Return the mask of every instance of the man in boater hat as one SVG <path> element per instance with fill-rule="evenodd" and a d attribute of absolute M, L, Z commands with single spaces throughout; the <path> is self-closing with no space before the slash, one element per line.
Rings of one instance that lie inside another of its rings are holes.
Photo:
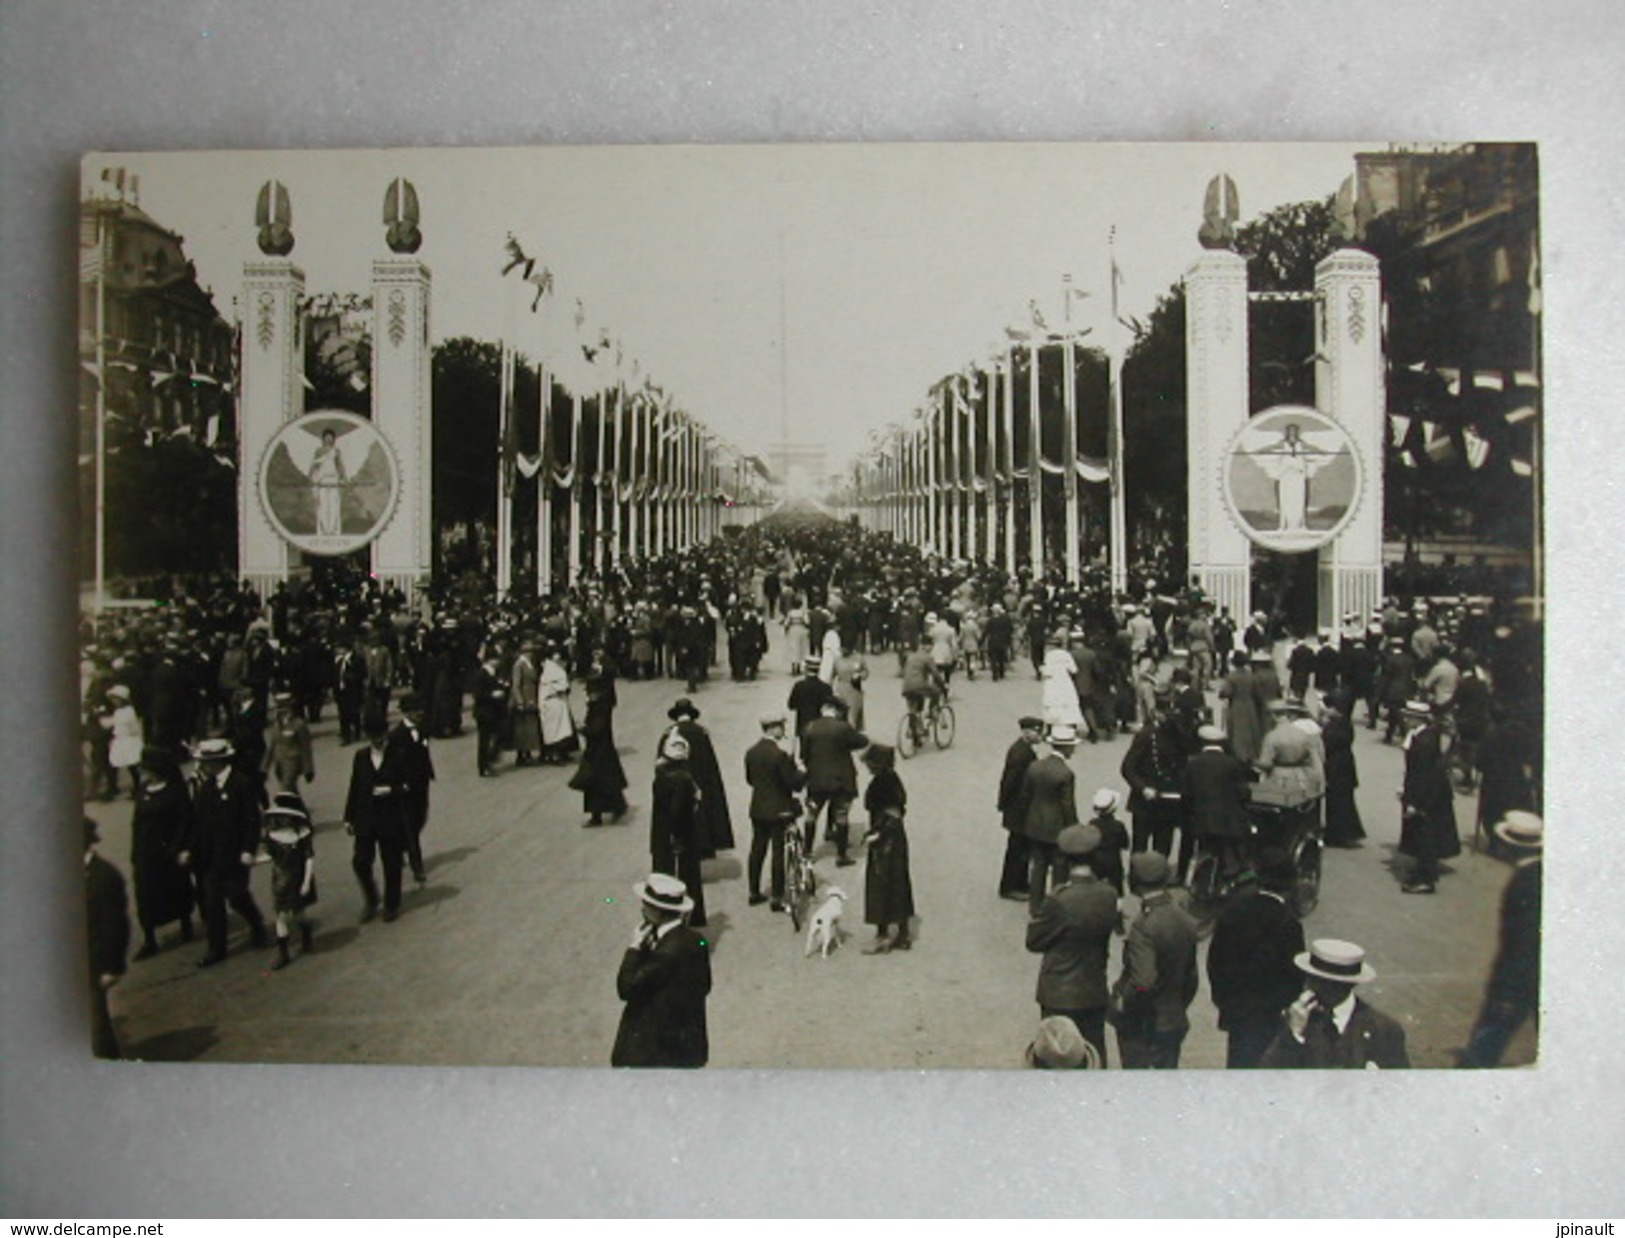
<path fill-rule="evenodd" d="M 612 1053 L 611 1066 L 699 1068 L 708 1062 L 706 999 L 712 984 L 708 940 L 685 922 L 695 905 L 682 881 L 668 874 L 654 873 L 633 887 L 640 901 L 643 916 L 623 956 L 617 978 L 617 992 L 625 1004 Z"/>
<path fill-rule="evenodd" d="M 1376 979 L 1376 973 L 1365 961 L 1365 951 L 1354 943 L 1328 938 L 1315 940 L 1309 950 L 1296 956 L 1295 964 L 1305 977 L 1305 990 L 1286 1009 L 1281 1030 L 1259 1064 L 1264 1068 L 1408 1069 L 1409 1065 L 1403 1029 L 1396 1021 L 1355 996 L 1356 986 Z"/>

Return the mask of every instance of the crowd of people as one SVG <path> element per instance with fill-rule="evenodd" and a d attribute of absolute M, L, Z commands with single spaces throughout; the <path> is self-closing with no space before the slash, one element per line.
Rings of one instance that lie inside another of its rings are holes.
<path fill-rule="evenodd" d="M 1040 700 L 1006 759 L 996 802 L 1008 839 L 997 893 L 1029 904 L 1028 949 L 1041 955 L 1035 1064 L 1106 1064 L 1105 1026 L 1115 1025 L 1122 1066 L 1176 1067 L 1196 983 L 1195 928 L 1176 894 L 1199 847 L 1218 853 L 1234 894 L 1215 931 L 1208 976 L 1235 1065 L 1329 1064 L 1322 1052 L 1299 1053 L 1317 1012 L 1335 1011 L 1340 1038 L 1368 967 L 1352 944 L 1319 940 L 1305 952 L 1297 920 L 1272 913 L 1285 880 L 1284 839 L 1259 836 L 1256 802 L 1284 804 L 1335 847 L 1360 842 L 1352 729 L 1361 722 L 1405 743 L 1404 889 L 1432 894 L 1457 836 L 1455 790 L 1477 784 L 1484 839 L 1529 855 L 1495 826 L 1540 809 L 1539 631 L 1487 606 L 1386 603 L 1379 613 L 1294 639 L 1278 616 L 1254 614 L 1242 628 L 1193 584 L 1138 578 L 1121 594 L 1097 573 L 1077 583 L 943 558 L 847 523 L 779 519 L 650 561 L 630 561 L 543 599 L 496 598 L 463 582 L 430 586 L 414 601 L 366 576 L 330 571 L 262 598 L 234 580 L 170 581 L 145 606 L 114 609 L 85 624 L 81 681 L 87 798 L 134 797 L 131 868 L 141 959 L 159 951 L 159 929 L 203 918 L 206 967 L 226 957 L 228 908 L 248 923 L 250 946 L 271 944 L 247 879 L 257 856 L 270 856 L 277 969 L 314 945 L 305 909 L 315 900 L 313 830 L 299 790 L 317 776 L 310 730 L 331 702 L 352 758 L 344 814 L 366 921 L 399 915 L 405 876 L 427 882 L 422 840 L 435 772 L 428 740 L 462 735 L 470 701 L 478 776 L 495 777 L 531 765 L 567 765 L 589 829 L 626 812 L 628 783 L 613 733 L 618 682 L 664 678 L 683 687 L 658 742 L 650 806 L 650 873 L 636 888 L 645 913 L 620 972 L 626 1013 L 613 1055 L 619 1065 L 701 1065 L 706 1061 L 703 862 L 736 846 L 724 772 L 695 700 L 724 663 L 731 680 L 755 680 L 772 649 L 794 680 L 783 709 L 768 709 L 742 766 L 750 797 L 749 904 L 785 909 L 785 834 L 794 828 L 810 853 L 821 821 L 838 868 L 862 862 L 871 955 L 910 950 L 915 913 L 903 787 L 892 748 L 865 735 L 865 697 L 876 659 L 895 659 L 909 710 L 923 709 L 959 676 L 1004 679 L 1030 665 Z M 1102 787 L 1080 819 L 1069 762 L 1078 745 L 1122 738 L 1125 795 Z M 1105 982 L 1112 935 L 1124 934 L 1122 975 Z M 1255 941 L 1270 917 L 1282 921 L 1267 951 Z M 1403 1064 L 1384 1031 L 1380 1065 Z M 867 832 L 852 837 L 860 791 Z"/>

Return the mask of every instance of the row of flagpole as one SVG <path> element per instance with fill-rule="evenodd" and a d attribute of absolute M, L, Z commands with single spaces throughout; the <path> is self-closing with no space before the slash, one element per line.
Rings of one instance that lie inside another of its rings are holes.
<path fill-rule="evenodd" d="M 599 576 L 620 567 L 624 557 L 644 558 L 679 551 L 717 536 L 724 526 L 747 523 L 762 514 L 772 498 L 760 463 L 718 437 L 633 364 L 627 366 L 621 347 L 604 331 L 583 333 L 586 312 L 577 298 L 574 333 L 537 363 L 537 453 L 530 457 L 519 451 L 520 425 L 516 376 L 521 303 L 527 284 L 533 292 L 529 313 L 544 315 L 554 297 L 554 275 L 509 237 L 504 275 L 517 274 L 520 279 L 506 281 L 507 319 L 502 341 L 500 456 L 496 561 L 498 595 L 512 591 L 515 506 L 521 484 L 536 482 L 537 594 L 576 584 L 587 571 Z M 558 369 L 575 361 L 571 349 L 578 349 L 586 363 L 565 382 Z M 559 405 L 568 406 L 567 448 L 557 422 Z M 560 555 L 553 543 L 556 526 L 562 524 L 566 543 Z M 563 560 L 563 581 L 554 568 Z"/>
<path fill-rule="evenodd" d="M 951 559 L 981 559 L 1012 572 L 1025 565 L 1040 576 L 1059 563 L 1069 583 L 1082 577 L 1087 536 L 1081 482 L 1109 487 L 1109 561 L 1114 589 L 1123 590 L 1127 581 L 1127 544 L 1122 463 L 1122 372 L 1125 353 L 1137 326 L 1119 317 L 1118 292 L 1121 277 L 1109 243 L 1111 299 L 1101 343 L 1108 369 L 1107 454 L 1103 459 L 1084 456 L 1079 449 L 1078 349 L 1094 328 L 1073 325 L 1072 300 L 1089 296 L 1063 277 L 1065 325 L 1052 331 L 1035 301 L 1030 303 L 1031 325 L 1004 329 L 1007 341 L 988 357 L 941 379 L 908 421 L 871 434 L 870 449 L 853 464 L 846 497 L 861 521 Z M 1044 407 L 1040 367 L 1050 351 L 1058 353 L 1063 376 L 1058 407 Z M 1050 535 L 1044 476 L 1060 476 L 1061 516 Z M 1045 457 L 1044 429 L 1060 422 L 1059 460 Z M 1017 375 L 1026 371 L 1025 418 L 1017 425 Z"/>

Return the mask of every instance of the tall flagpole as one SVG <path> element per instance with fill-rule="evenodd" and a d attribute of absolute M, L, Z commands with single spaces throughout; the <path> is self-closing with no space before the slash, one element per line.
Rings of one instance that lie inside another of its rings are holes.
<path fill-rule="evenodd" d="M 96 237 L 97 256 L 95 349 L 96 381 L 95 442 L 95 611 L 99 622 L 105 605 L 106 481 L 106 424 L 107 416 L 106 393 L 106 321 L 107 211 L 105 203 L 98 202 L 96 209 L 97 226 Z"/>
<path fill-rule="evenodd" d="M 1122 379 L 1125 347 L 1123 327 L 1119 317 L 1118 286 L 1121 278 L 1115 257 L 1115 224 L 1109 232 L 1109 282 L 1111 293 L 1111 321 L 1108 325 L 1109 338 L 1110 438 L 1108 446 L 1108 463 L 1110 471 L 1111 581 L 1114 592 L 1123 593 L 1127 587 L 1126 489 L 1124 476 Z"/>
<path fill-rule="evenodd" d="M 1043 511 L 1043 483 L 1039 370 L 1040 346 L 1035 342 L 1029 341 L 1030 374 L 1029 372 L 1029 533 L 1031 562 L 1034 580 L 1040 580 L 1045 574 Z"/>
<path fill-rule="evenodd" d="M 1017 551 L 1015 508 L 1016 486 L 1014 448 L 1014 367 L 1012 350 L 1001 364 L 999 378 L 1002 390 L 1001 411 L 1004 429 L 1004 471 L 1006 478 L 1007 500 L 1001 504 L 1004 536 L 1004 569 L 1013 575 L 1016 569 Z"/>
<path fill-rule="evenodd" d="M 514 370 L 513 349 L 510 337 L 504 336 L 501 353 L 499 387 L 499 462 L 497 492 L 496 558 L 496 590 L 499 599 L 506 598 L 511 588 L 511 541 L 513 494 L 515 488 L 514 469 L 515 436 L 513 402 Z"/>
<path fill-rule="evenodd" d="M 551 591 L 553 578 L 553 552 L 554 454 L 551 449 L 553 431 L 551 391 L 552 379 L 544 360 L 539 360 L 537 367 L 538 391 L 538 452 L 540 457 L 537 474 L 537 493 L 536 584 L 537 596 L 544 596 Z"/>

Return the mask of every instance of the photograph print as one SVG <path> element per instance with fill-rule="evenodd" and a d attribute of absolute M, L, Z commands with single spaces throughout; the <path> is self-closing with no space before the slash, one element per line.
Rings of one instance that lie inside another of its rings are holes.
<path fill-rule="evenodd" d="M 1540 177 L 1532 143 L 867 145 L 129 152 L 84 157 L 79 209 L 80 734 L 91 1051 L 128 1060 L 641 1068 L 1133 1070 L 1517 1068 L 1539 1062 L 1545 625 Z"/>

